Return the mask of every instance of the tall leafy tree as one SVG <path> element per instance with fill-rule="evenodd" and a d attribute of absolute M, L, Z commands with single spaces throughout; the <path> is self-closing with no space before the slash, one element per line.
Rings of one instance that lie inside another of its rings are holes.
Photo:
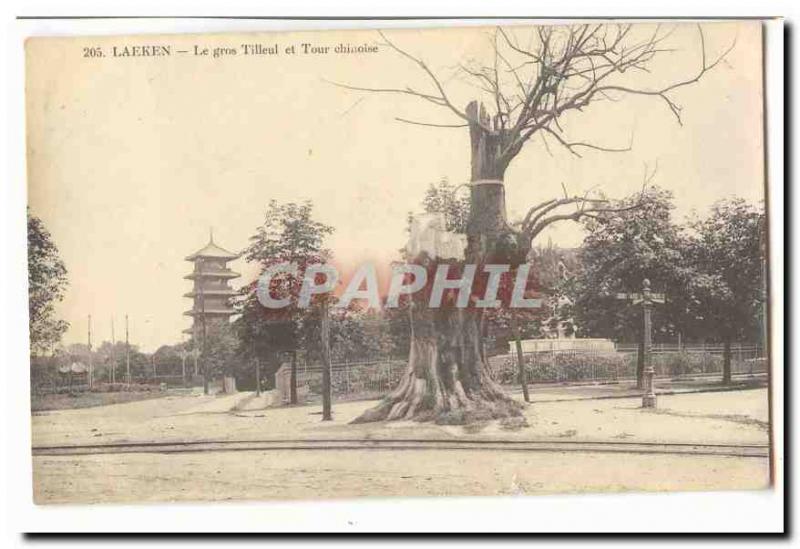
<path fill-rule="evenodd" d="M 292 202 L 281 204 L 273 199 L 268 205 L 263 224 L 259 226 L 244 253 L 247 261 L 258 265 L 262 272 L 272 266 L 286 262 L 298 264 L 298 275 L 283 273 L 273 278 L 273 289 L 275 293 L 296 298 L 299 294 L 306 266 L 317 263 L 324 263 L 332 255 L 324 245 L 325 238 L 334 232 L 332 227 L 313 219 L 313 203 L 309 201 L 298 203 Z M 267 309 L 260 304 L 257 298 L 257 280 L 243 288 L 240 304 L 242 315 L 236 322 L 242 354 L 265 363 L 265 373 L 276 370 L 282 353 L 291 353 L 292 359 L 291 402 L 297 402 L 296 385 L 297 351 L 303 339 L 303 331 L 308 324 L 309 310 L 297 308 L 294 299 L 289 307 L 273 310 Z"/>
<path fill-rule="evenodd" d="M 617 293 L 635 293 L 641 291 L 644 279 L 649 279 L 654 290 L 667 293 L 667 303 L 654 311 L 654 329 L 657 337 L 674 337 L 680 329 L 686 313 L 685 289 L 692 272 L 685 254 L 685 238 L 681 229 L 672 219 L 673 198 L 672 193 L 656 186 L 623 200 L 623 204 L 640 203 L 641 207 L 621 212 L 597 215 L 583 222 L 587 235 L 579 252 L 579 267 L 574 277 L 564 281 L 564 288 L 573 301 L 572 310 L 580 335 L 621 340 L 634 340 L 640 343 L 640 360 L 637 370 L 637 377 L 640 381 L 643 369 L 642 336 L 642 313 L 640 307 L 634 308 L 630 302 L 617 299 Z"/>
<path fill-rule="evenodd" d="M 40 219 L 28 211 L 27 216 L 29 316 L 31 354 L 37 355 L 48 352 L 57 344 L 68 327 L 68 322 L 55 318 L 55 305 L 62 300 L 68 283 L 67 270 L 51 235 Z"/>
<path fill-rule="evenodd" d="M 694 220 L 691 225 L 694 232 L 689 244 L 689 257 L 697 273 L 690 281 L 689 290 L 693 327 L 698 332 L 723 343 L 723 383 L 731 383 L 731 343 L 736 340 L 757 340 L 759 313 L 765 295 L 762 262 L 762 244 L 765 240 L 763 211 L 739 198 L 721 200 L 713 206 L 709 217 Z"/>
<path fill-rule="evenodd" d="M 181 350 L 184 348 L 184 344 L 178 344 L 174 345 L 161 345 L 153 354 L 153 359 L 156 364 L 158 375 L 178 375 L 182 373 L 183 361 L 180 354 Z"/>
<path fill-rule="evenodd" d="M 229 376 L 233 374 L 234 364 L 234 360 L 239 346 L 239 342 L 234 327 L 227 323 L 222 323 L 213 330 L 208 331 L 206 340 L 204 344 L 205 349 L 203 359 L 207 363 L 208 375 L 212 378 Z"/>

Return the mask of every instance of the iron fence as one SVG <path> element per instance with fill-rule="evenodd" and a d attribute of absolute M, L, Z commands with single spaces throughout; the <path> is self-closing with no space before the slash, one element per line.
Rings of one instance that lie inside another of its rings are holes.
<path fill-rule="evenodd" d="M 606 382 L 635 379 L 639 357 L 638 345 L 619 345 L 615 351 L 583 350 L 569 349 L 523 353 L 524 371 L 527 383 L 549 383 L 587 381 Z M 667 345 L 653 345 L 651 359 L 657 377 L 676 377 L 722 373 L 724 349 L 722 345 L 695 345 L 689 346 Z M 733 374 L 754 374 L 767 372 L 767 361 L 759 346 L 735 344 L 731 350 L 731 370 Z M 491 374 L 495 380 L 502 384 L 517 384 L 519 372 L 516 353 L 491 357 L 489 361 Z"/>
<path fill-rule="evenodd" d="M 408 364 L 405 360 L 392 360 L 332 363 L 331 368 L 331 390 L 333 395 L 341 400 L 371 399 L 383 396 L 389 392 L 398 384 Z M 322 366 L 314 364 L 310 365 L 298 365 L 297 384 L 300 395 L 305 400 L 316 400 L 322 396 Z M 291 368 L 289 364 L 283 364 L 276 373 L 276 386 L 285 402 L 289 399 Z"/>
<path fill-rule="evenodd" d="M 171 388 L 187 386 L 193 384 L 202 383 L 202 378 L 188 376 L 184 379 L 182 375 L 132 376 L 129 382 L 123 375 L 113 383 L 106 379 L 95 379 L 90 388 L 88 374 L 63 374 L 61 375 L 52 375 L 45 377 L 32 377 L 31 386 L 33 394 L 41 395 L 63 393 L 78 393 L 92 390 L 96 392 L 150 390 L 164 386 Z"/>
<path fill-rule="evenodd" d="M 635 379 L 638 361 L 638 345 L 618 346 L 616 351 L 566 349 L 523 353 L 527 383 L 611 382 Z M 361 362 L 332 363 L 331 384 L 334 397 L 340 400 L 350 400 L 382 397 L 396 387 L 408 365 L 404 359 Z M 681 378 L 703 375 L 722 375 L 723 346 L 710 345 L 676 346 L 658 345 L 653 347 L 652 361 L 657 377 Z M 732 347 L 731 368 L 733 374 L 757 374 L 767 372 L 767 360 L 758 346 L 736 344 Z M 322 369 L 320 365 L 298 365 L 297 384 L 302 401 L 319 399 L 322 391 Z M 489 357 L 490 376 L 502 385 L 515 385 L 519 383 L 516 353 Z M 276 385 L 282 393 L 284 401 L 289 401 L 290 365 L 284 364 L 276 375 Z"/>
<path fill-rule="evenodd" d="M 523 353 L 525 377 L 528 383 L 590 382 L 611 382 L 635 379 L 639 352 L 638 345 L 618 345 L 615 351 L 564 349 Z M 340 400 L 370 399 L 384 396 L 396 387 L 406 369 L 407 360 L 399 358 L 388 358 L 370 361 L 332 363 L 331 384 L 333 395 Z M 722 345 L 685 345 L 657 344 L 652 346 L 652 362 L 657 376 L 674 378 L 710 374 L 721 375 L 724 349 Z M 768 364 L 761 347 L 753 345 L 735 344 L 731 347 L 731 369 L 733 374 L 760 374 L 768 371 Z M 179 375 L 135 376 L 129 384 L 122 381 L 111 386 L 106 381 L 95 380 L 95 390 L 127 390 L 165 385 L 172 387 L 199 382 L 200 378 Z M 70 376 L 48 375 L 46 382 L 36 383 L 32 374 L 32 387 L 35 393 L 76 392 L 89 390 L 86 375 L 76 374 Z M 302 363 L 297 366 L 297 385 L 300 393 L 308 401 L 322 397 L 322 365 Z M 515 385 L 519 383 L 516 353 L 489 357 L 490 375 L 501 385 Z M 288 403 L 291 369 L 287 362 L 276 373 L 276 386 Z"/>

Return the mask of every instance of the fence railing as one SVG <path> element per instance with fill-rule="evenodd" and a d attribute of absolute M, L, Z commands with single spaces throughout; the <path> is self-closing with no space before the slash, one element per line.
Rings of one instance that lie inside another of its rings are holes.
<path fill-rule="evenodd" d="M 574 381 L 614 381 L 635 379 L 638 361 L 638 345 L 618 346 L 616 351 L 572 350 L 540 351 L 523 354 L 524 371 L 527 383 L 569 382 Z M 691 375 L 721 374 L 723 366 L 723 346 L 684 346 L 658 345 L 653 347 L 651 359 L 656 375 L 660 377 L 675 377 Z M 731 370 L 733 374 L 751 374 L 767 372 L 767 362 L 758 346 L 736 345 L 731 348 Z M 516 354 L 492 356 L 489 360 L 491 374 L 495 380 L 502 384 L 516 384 L 519 380 Z"/>
<path fill-rule="evenodd" d="M 201 377 L 188 376 L 184 379 L 182 375 L 152 375 L 150 376 L 133 376 L 129 382 L 124 376 L 120 376 L 113 384 L 107 379 L 94 379 L 93 384 L 93 390 L 100 391 L 121 391 L 143 389 L 150 387 L 159 387 L 163 384 L 170 388 L 196 384 L 202 381 Z M 53 374 L 46 377 L 42 376 L 32 376 L 32 391 L 36 394 L 46 394 L 70 392 L 82 392 L 90 390 L 88 374 Z"/>
<path fill-rule="evenodd" d="M 523 353 L 525 375 L 527 383 L 590 382 L 608 382 L 635 379 L 638 360 L 638 345 L 618 345 L 616 351 L 563 349 Z M 334 397 L 340 400 L 370 399 L 384 396 L 396 387 L 405 371 L 408 362 L 404 359 L 384 359 L 371 361 L 332 363 L 331 384 Z M 657 377 L 675 377 L 722 373 L 723 345 L 683 345 L 657 344 L 652 347 L 652 361 Z M 757 374 L 767 372 L 768 365 L 761 348 L 753 345 L 734 344 L 731 349 L 731 368 L 733 374 Z M 322 367 L 318 364 L 299 364 L 297 368 L 297 383 L 299 395 L 306 400 L 315 400 L 322 397 Z M 514 385 L 519 383 L 516 353 L 489 357 L 490 374 L 499 384 Z M 46 384 L 34 385 L 34 392 L 88 391 L 88 385 L 84 376 L 75 374 L 70 384 L 69 378 L 52 378 Z M 155 385 L 181 386 L 185 383 L 181 375 L 135 376 L 131 381 L 132 386 Z M 286 362 L 276 373 L 276 386 L 285 402 L 289 401 L 291 366 Z M 187 381 L 192 382 L 191 376 L 187 376 Z"/>
<path fill-rule="evenodd" d="M 588 382 L 611 382 L 635 379 L 638 360 L 638 346 L 618 346 L 618 351 L 564 349 L 523 353 L 526 381 L 530 383 Z M 394 389 L 406 369 L 406 360 L 391 360 L 332 364 L 331 384 L 334 397 L 343 400 L 375 398 L 383 396 Z M 652 362 L 657 376 L 676 378 L 701 375 L 721 375 L 723 362 L 723 346 L 678 346 L 659 345 L 653 347 Z M 767 362 L 758 346 L 736 345 L 732 347 L 731 369 L 733 374 L 759 374 L 767 371 Z M 320 365 L 298 365 L 297 380 L 298 390 L 301 400 L 315 400 L 320 398 L 322 390 L 322 369 Z M 489 357 L 490 375 L 501 385 L 515 385 L 519 383 L 516 353 Z M 289 401 L 291 368 L 287 362 L 276 373 L 276 385 L 285 403 Z"/>
<path fill-rule="evenodd" d="M 331 368 L 331 390 L 333 395 L 341 400 L 377 398 L 390 392 L 398 383 L 407 366 L 406 360 L 393 360 L 332 363 Z M 297 367 L 297 384 L 301 398 L 308 400 L 314 400 L 322 396 L 322 367 L 318 365 L 303 365 Z M 285 362 L 276 373 L 276 386 L 284 402 L 289 402 L 291 365 Z"/>

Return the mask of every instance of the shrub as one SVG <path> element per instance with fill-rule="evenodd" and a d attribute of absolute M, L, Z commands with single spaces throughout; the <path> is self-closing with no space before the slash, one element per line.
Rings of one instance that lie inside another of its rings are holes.
<path fill-rule="evenodd" d="M 635 369 L 635 355 L 630 355 L 623 353 L 604 351 L 572 351 L 568 352 L 547 352 L 529 353 L 524 356 L 526 377 L 528 382 L 543 382 L 576 381 L 599 379 L 614 379 L 630 376 Z M 516 360 L 514 355 L 507 355 L 500 361 L 495 363 L 494 374 L 495 380 L 502 384 L 514 384 L 518 383 Z"/>
<path fill-rule="evenodd" d="M 723 359 L 721 355 L 714 354 L 706 352 L 690 352 L 682 351 L 680 352 L 656 353 L 652 354 L 652 363 L 657 375 L 662 375 L 675 376 L 689 374 L 713 373 L 721 371 Z"/>
<path fill-rule="evenodd" d="M 331 377 L 331 390 L 334 395 L 341 397 L 345 396 L 357 398 L 382 395 L 388 393 L 398 384 L 406 366 L 406 361 L 381 362 L 356 364 L 349 364 L 345 367 L 341 365 L 334 367 Z M 306 384 L 310 393 L 318 395 L 322 393 L 322 371 L 316 368 L 307 378 Z"/>

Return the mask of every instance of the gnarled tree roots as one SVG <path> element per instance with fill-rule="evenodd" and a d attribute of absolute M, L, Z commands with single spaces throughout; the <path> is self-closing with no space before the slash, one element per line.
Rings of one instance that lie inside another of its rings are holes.
<path fill-rule="evenodd" d="M 489 377 L 486 366 L 477 352 L 467 352 L 453 353 L 453 347 L 444 346 L 434 337 L 413 337 L 408 368 L 398 386 L 376 406 L 366 411 L 351 423 L 399 420 L 433 421 L 439 424 L 459 425 L 494 419 L 522 417 L 523 404 L 510 397 Z"/>

